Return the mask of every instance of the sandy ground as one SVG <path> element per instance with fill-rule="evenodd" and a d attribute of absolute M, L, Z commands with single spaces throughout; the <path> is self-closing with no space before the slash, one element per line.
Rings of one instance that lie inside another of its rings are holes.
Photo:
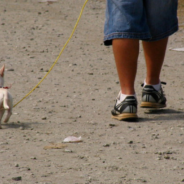
<path fill-rule="evenodd" d="M 105 6 L 105 0 L 89 0 L 77 29 L 73 37 L 55 67 L 41 85 L 27 98 L 14 108 L 9 124 L 2 124 L 3 128 L 0 132 L 0 184 L 84 184 L 139 184 L 143 183 L 156 184 L 179 184 L 184 182 L 184 74 L 184 53 L 170 50 L 173 48 L 184 47 L 184 35 L 182 19 L 182 10 L 179 11 L 181 29 L 170 38 L 161 78 L 167 84 L 164 88 L 168 101 L 167 109 L 150 111 L 138 108 L 139 122 L 133 123 L 121 122 L 111 119 L 110 112 L 114 105 L 115 99 L 119 91 L 119 85 L 111 47 L 103 47 L 103 29 Z M 78 16 L 84 0 L 59 0 L 52 4 L 40 3 L 36 0 L 0 0 L 0 65 L 6 64 L 5 86 L 14 83 L 10 90 L 14 100 L 14 104 L 21 99 L 41 80 L 57 57 L 62 47 L 70 35 Z M 139 103 L 141 94 L 141 84 L 145 77 L 145 66 L 142 48 L 140 53 L 137 77 L 135 85 Z M 70 136 L 82 136 L 83 142 L 79 143 L 62 143 L 63 139 Z M 67 146 L 60 149 L 43 149 L 53 143 Z"/>

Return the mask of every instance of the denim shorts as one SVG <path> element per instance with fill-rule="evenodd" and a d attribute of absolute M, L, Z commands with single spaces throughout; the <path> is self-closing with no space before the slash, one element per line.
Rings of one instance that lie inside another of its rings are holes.
<path fill-rule="evenodd" d="M 169 36 L 178 30 L 177 8 L 178 4 L 178 0 L 106 0 L 106 14 L 104 30 L 104 45 L 112 45 L 112 40 L 122 38 L 133 39 L 137 39 L 147 41 L 156 41 L 165 38 Z"/>

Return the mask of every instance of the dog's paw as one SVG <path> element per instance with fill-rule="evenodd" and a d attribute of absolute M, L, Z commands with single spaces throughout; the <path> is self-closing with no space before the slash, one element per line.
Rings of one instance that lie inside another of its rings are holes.
<path fill-rule="evenodd" d="M 2 129 L 1 125 L 0 124 L 0 129 Z"/>

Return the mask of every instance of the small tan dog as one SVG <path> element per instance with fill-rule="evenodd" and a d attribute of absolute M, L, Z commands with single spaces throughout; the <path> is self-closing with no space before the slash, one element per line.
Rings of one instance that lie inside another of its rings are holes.
<path fill-rule="evenodd" d="M 6 123 L 7 123 L 12 113 L 13 105 L 13 100 L 11 95 L 8 91 L 8 87 L 4 87 L 4 74 L 5 66 L 4 64 L 0 70 L 0 129 L 2 128 L 1 125 L 1 121 L 4 114 L 5 110 L 7 110 L 7 115 L 4 121 Z"/>

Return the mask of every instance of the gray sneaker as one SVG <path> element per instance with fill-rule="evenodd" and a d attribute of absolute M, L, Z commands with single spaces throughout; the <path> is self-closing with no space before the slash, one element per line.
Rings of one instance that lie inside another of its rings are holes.
<path fill-rule="evenodd" d="M 153 86 L 151 85 L 146 85 L 143 87 L 142 94 L 142 101 L 140 107 L 145 108 L 162 108 L 166 107 L 166 101 L 167 101 L 163 91 L 162 86 L 159 91 L 155 90 Z M 163 82 L 162 82 L 162 84 L 167 84 Z"/>
<path fill-rule="evenodd" d="M 112 117 L 113 118 L 118 120 L 131 121 L 131 120 L 134 121 L 138 119 L 137 112 L 137 99 L 133 96 L 127 96 L 121 103 L 117 104 L 118 99 L 117 99 L 113 110 L 111 111 Z M 118 97 L 119 99 L 119 96 Z"/>

